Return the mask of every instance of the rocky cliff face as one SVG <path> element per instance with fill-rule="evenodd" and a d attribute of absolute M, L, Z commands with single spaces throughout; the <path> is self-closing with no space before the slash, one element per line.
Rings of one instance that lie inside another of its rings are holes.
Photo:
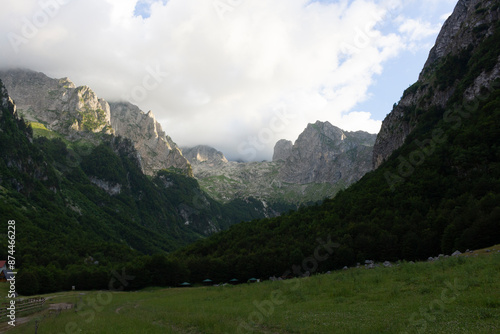
<path fill-rule="evenodd" d="M 341 182 L 345 185 L 349 185 L 358 180 L 371 169 L 371 162 L 372 148 L 377 136 L 362 132 L 345 132 L 327 122 L 318 122 L 314 124 L 309 124 L 305 130 L 299 137 L 293 146 L 290 155 L 286 158 L 284 166 L 280 169 L 279 178 L 284 182 L 301 184 L 318 183 L 330 183 L 335 184 Z"/>
<path fill-rule="evenodd" d="M 275 146 L 274 148 L 273 161 L 286 161 L 292 154 L 293 144 L 291 141 L 282 139 L 282 140 L 278 141 Z"/>
<path fill-rule="evenodd" d="M 498 22 L 499 14 L 498 1 L 490 0 L 459 0 L 455 8 L 453 13 L 444 24 L 437 38 L 435 45 L 431 50 L 427 61 L 421 74 L 420 78 L 424 80 L 424 76 L 439 60 L 448 55 L 456 55 L 462 50 L 471 46 L 477 46 L 486 37 L 492 34 L 495 28 L 495 22 Z"/>
<path fill-rule="evenodd" d="M 429 57 L 416 83 L 405 91 L 401 99 L 384 121 L 373 150 L 373 167 L 376 168 L 386 161 L 395 150 L 402 146 L 408 136 L 418 123 L 419 117 L 418 110 L 429 110 L 433 108 L 445 108 L 457 88 L 461 73 L 473 53 L 481 42 L 494 33 L 500 13 L 498 1 L 484 0 L 460 0 L 453 13 L 444 24 L 435 45 L 430 52 Z M 470 81 L 470 85 L 466 91 L 464 98 L 470 100 L 477 96 L 482 87 L 487 87 L 500 74 L 500 66 L 498 62 L 494 66 L 483 71 Z M 440 77 L 435 75 L 437 70 L 449 73 Z"/>
<path fill-rule="evenodd" d="M 16 108 L 13 101 L 9 95 L 7 90 L 4 85 L 2 81 L 0 79 L 0 108 L 4 110 L 8 110 L 11 109 L 14 116 L 16 112 Z M 0 120 L 2 116 L 0 112 Z"/>
<path fill-rule="evenodd" d="M 191 166 L 177 146 L 170 137 L 166 135 L 161 126 L 156 120 L 152 112 L 144 113 L 136 106 L 127 102 L 120 102 L 116 103 L 110 103 L 111 117 L 111 125 L 117 135 L 130 139 L 141 156 L 141 160 L 142 166 L 146 174 L 151 175 L 159 170 L 172 167 L 179 169 L 188 175 L 192 176 Z"/>
<path fill-rule="evenodd" d="M 40 122 L 45 124 L 52 130 L 75 139 L 81 132 L 106 133 L 110 134 L 114 132 L 110 126 L 110 109 L 107 102 L 99 98 L 88 86 L 76 87 L 67 77 L 59 80 L 52 79 L 40 73 L 22 70 L 14 70 L 0 73 L 1 78 L 15 101 L 19 111 L 27 120 Z"/>
<path fill-rule="evenodd" d="M 143 172 L 151 176 L 160 169 L 174 168 L 192 177 L 191 167 L 175 143 L 167 136 L 151 112 L 146 114 L 137 107 L 129 103 L 109 103 L 99 97 L 87 86 L 77 87 L 67 78 L 56 80 L 48 77 L 44 74 L 26 70 L 10 70 L 0 72 L 0 77 L 16 102 L 20 114 L 29 121 L 42 123 L 50 130 L 61 134 L 72 140 L 83 138 L 93 140 L 94 136 L 88 133 L 98 133 L 115 134 L 130 139 L 139 153 Z"/>
<path fill-rule="evenodd" d="M 329 123 L 317 122 L 308 126 L 293 145 L 291 141 L 281 140 L 276 144 L 272 162 L 256 162 L 246 163 L 228 162 L 222 153 L 212 148 L 203 146 L 182 150 L 192 165 L 195 176 L 204 190 L 217 200 L 224 202 L 237 198 L 244 198 L 253 197 L 264 201 L 294 203 L 302 203 L 310 201 L 318 201 L 333 195 L 338 191 L 358 180 L 367 172 L 371 170 L 372 149 L 376 136 L 363 132 L 345 132 Z"/>
<path fill-rule="evenodd" d="M 228 161 L 222 152 L 218 151 L 211 147 L 202 145 L 191 148 L 187 148 L 182 150 L 184 156 L 192 165 L 207 164 L 211 166 L 217 166 L 228 163 Z"/>

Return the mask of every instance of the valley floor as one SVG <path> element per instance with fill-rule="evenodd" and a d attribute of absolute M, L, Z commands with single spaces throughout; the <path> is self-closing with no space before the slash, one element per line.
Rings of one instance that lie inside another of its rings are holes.
<path fill-rule="evenodd" d="M 402 263 L 391 268 L 380 267 L 369 270 L 364 268 L 352 269 L 301 279 L 221 287 L 177 288 L 166 289 L 154 288 L 136 292 L 73 292 L 47 295 L 46 310 L 32 316 L 28 322 L 8 331 L 9 334 L 24 333 L 34 333 L 38 321 L 38 334 L 51 333 L 227 333 L 444 333 L 500 333 L 500 246 L 496 246 L 487 256 L 469 255 L 422 263 Z M 58 311 L 49 309 L 50 304 L 76 304 L 76 309 Z"/>

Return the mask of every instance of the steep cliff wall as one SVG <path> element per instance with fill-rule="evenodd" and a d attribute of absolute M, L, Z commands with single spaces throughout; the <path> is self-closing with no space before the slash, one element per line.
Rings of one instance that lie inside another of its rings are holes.
<path fill-rule="evenodd" d="M 143 168 L 146 174 L 151 175 L 162 169 L 173 167 L 180 170 L 187 175 L 192 176 L 191 166 L 178 147 L 172 140 L 162 129 L 161 125 L 156 120 L 152 112 L 144 113 L 136 106 L 127 102 L 110 103 L 111 111 L 111 125 L 117 135 L 130 139 L 141 156 L 141 160 Z"/>
<path fill-rule="evenodd" d="M 284 166 L 280 169 L 279 178 L 284 182 L 301 184 L 316 183 L 330 183 L 335 184 L 340 182 L 348 186 L 358 180 L 371 169 L 370 159 L 376 135 L 372 135 L 365 132 L 347 132 L 340 129 L 327 122 L 318 122 L 314 124 L 309 124 L 305 130 L 299 137 L 293 146 L 290 155 L 285 161 Z"/>
<path fill-rule="evenodd" d="M 418 123 L 423 114 L 420 110 L 430 110 L 434 108 L 445 108 L 448 102 L 456 92 L 458 84 L 466 73 L 468 63 L 480 44 L 495 33 L 500 12 L 498 1 L 482 0 L 460 0 L 453 13 L 444 24 L 441 31 L 417 82 L 405 91 L 401 99 L 384 121 L 374 147 L 373 156 L 373 167 L 378 168 L 397 149 L 402 146 L 408 136 Z M 500 71 L 498 60 L 476 74 L 469 80 L 463 96 L 467 100 L 471 100 L 478 95 L 482 87 L 486 87 L 497 78 Z"/>
<path fill-rule="evenodd" d="M 52 130 L 70 137 L 77 137 L 80 132 L 107 133 L 113 133 L 110 124 L 110 109 L 106 100 L 100 99 L 88 86 L 76 87 L 67 77 L 59 80 L 52 79 L 41 73 L 23 70 L 13 70 L 0 73 L 0 77 L 15 101 L 20 114 L 30 121 L 35 121 L 43 123 Z"/>
<path fill-rule="evenodd" d="M 174 168 L 187 175 L 192 176 L 191 167 L 176 144 L 164 132 L 151 111 L 147 114 L 143 112 L 136 106 L 129 103 L 109 103 L 99 97 L 87 86 L 76 87 L 68 78 L 58 79 L 52 79 L 42 73 L 19 69 L 0 72 L 0 77 L 14 99 L 22 116 L 29 121 L 42 123 L 50 130 L 61 134 L 71 140 L 83 138 L 95 141 L 94 133 L 114 134 L 130 139 L 138 152 L 144 173 L 151 175 L 162 169 Z"/>

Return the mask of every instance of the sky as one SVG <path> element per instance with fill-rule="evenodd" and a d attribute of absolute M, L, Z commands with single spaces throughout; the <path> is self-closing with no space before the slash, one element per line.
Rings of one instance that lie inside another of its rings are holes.
<path fill-rule="evenodd" d="M 347 131 L 361 130 L 377 134 L 383 120 L 400 98 L 405 89 L 416 81 L 443 23 L 452 12 L 458 0 L 149 0 L 33 0 L 13 1 L 1 0 L 0 25 L 0 68 L 26 68 L 42 72 L 53 78 L 69 77 L 76 85 L 87 85 L 107 101 L 129 101 L 147 112 L 151 110 L 166 132 L 181 148 L 202 144 L 215 147 L 232 160 L 254 161 L 271 159 L 274 145 L 280 139 L 295 140 L 310 122 L 327 121 Z"/>

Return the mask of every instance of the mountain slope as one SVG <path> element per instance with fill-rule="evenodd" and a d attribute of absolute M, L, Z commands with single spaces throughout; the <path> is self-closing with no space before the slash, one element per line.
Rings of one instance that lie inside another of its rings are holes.
<path fill-rule="evenodd" d="M 417 82 L 405 91 L 402 98 L 383 122 L 382 127 L 374 147 L 373 164 L 376 169 L 398 148 L 402 146 L 408 136 L 415 128 L 424 114 L 420 111 L 435 108 L 447 108 L 450 100 L 465 99 L 460 103 L 466 103 L 480 94 L 480 90 L 498 77 L 500 70 L 500 66 L 494 56 L 499 41 L 495 34 L 498 18 L 498 1 L 469 0 L 465 1 L 460 0 L 453 13 L 445 23 L 441 31 Z M 484 47 L 479 51 L 480 43 Z M 483 62 L 482 57 L 489 59 Z M 475 54 L 476 59 L 470 59 Z"/>
<path fill-rule="evenodd" d="M 489 246 L 500 242 L 500 85 L 499 65 L 500 47 L 499 2 L 470 0 L 458 2 L 457 9 L 443 29 L 438 44 L 440 50 L 447 50 L 433 61 L 434 51 L 430 57 L 432 66 L 423 72 L 424 81 L 420 81 L 405 92 L 399 104 L 384 122 L 384 131 L 378 136 L 374 161 L 379 167 L 333 199 L 325 201 L 321 206 L 306 208 L 285 216 L 236 225 L 229 230 L 190 246 L 179 253 L 179 257 L 197 259 L 194 263 L 225 263 L 224 267 L 218 269 L 238 277 L 267 277 L 288 272 L 295 276 L 302 275 L 307 271 L 325 271 L 368 260 L 425 259 L 440 253 L 449 254 L 457 249 L 462 251 Z M 467 46 L 453 41 L 441 36 L 474 36 Z M 476 25 L 485 16 L 495 19 L 487 26 Z M 466 8 L 469 15 L 463 15 L 461 8 Z M 295 263 L 294 272 L 289 271 Z"/>

